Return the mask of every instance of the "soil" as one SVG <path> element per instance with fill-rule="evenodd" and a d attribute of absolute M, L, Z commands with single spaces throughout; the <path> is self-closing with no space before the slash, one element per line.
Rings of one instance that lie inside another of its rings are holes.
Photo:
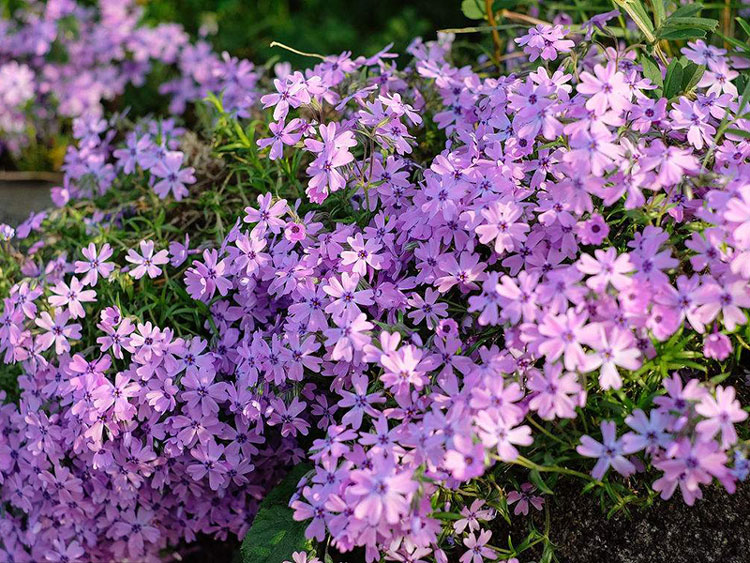
<path fill-rule="evenodd" d="M 580 495 L 573 490 L 561 492 L 551 503 L 551 538 L 555 544 L 557 557 L 563 563 L 750 563 L 750 484 L 745 484 L 732 496 L 719 487 L 706 488 L 704 498 L 690 508 L 679 498 L 656 502 L 652 507 L 639 512 L 633 512 L 631 518 L 619 513 L 607 521 L 593 495 Z"/>
<path fill-rule="evenodd" d="M 0 223 L 7 223 L 12 226 L 16 226 L 28 217 L 32 211 L 37 212 L 51 206 L 50 189 L 51 183 L 35 181 L 8 181 L 0 179 Z"/>

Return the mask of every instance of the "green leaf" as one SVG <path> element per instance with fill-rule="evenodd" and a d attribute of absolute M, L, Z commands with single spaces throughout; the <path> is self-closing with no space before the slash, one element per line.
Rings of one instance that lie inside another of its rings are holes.
<path fill-rule="evenodd" d="M 699 29 L 672 29 L 660 33 L 658 37 L 659 39 L 672 40 L 683 40 L 705 38 L 706 36 L 706 32 Z"/>
<path fill-rule="evenodd" d="M 693 16 L 701 11 L 703 7 L 703 5 L 699 3 L 692 3 L 680 7 L 671 14 L 670 17 L 689 17 Z"/>
<path fill-rule="evenodd" d="M 652 5 L 654 13 L 654 21 L 657 26 L 661 25 L 664 21 L 666 17 L 666 11 L 665 0 L 652 0 Z"/>
<path fill-rule="evenodd" d="M 725 131 L 726 134 L 732 134 L 743 138 L 750 139 L 750 131 L 745 130 L 736 128 L 727 128 Z"/>
<path fill-rule="evenodd" d="M 241 551 L 243 563 L 280 563 L 292 559 L 292 554 L 296 551 L 305 551 L 307 542 L 305 536 L 306 522 L 298 522 L 293 519 L 293 511 L 288 505 L 290 499 L 296 491 L 299 481 L 310 469 L 309 465 L 303 464 L 297 466 L 287 475 L 285 479 L 270 491 L 261 504 L 250 529 L 242 542 Z"/>
<path fill-rule="evenodd" d="M 744 18 L 738 17 L 737 16 L 736 20 L 747 36 L 750 37 L 750 23 L 747 22 Z"/>
<path fill-rule="evenodd" d="M 535 469 L 530 472 L 530 480 L 538 489 L 546 494 L 554 495 L 554 491 L 549 487 L 543 479 L 539 471 Z"/>
<path fill-rule="evenodd" d="M 706 31 L 714 31 L 718 26 L 718 20 L 710 18 L 690 17 L 675 17 L 672 14 L 665 22 L 663 26 L 664 28 L 668 27 L 678 29 L 698 29 Z"/>
<path fill-rule="evenodd" d="M 461 6 L 461 10 L 466 17 L 473 20 L 479 20 L 484 19 L 486 15 L 485 4 L 482 0 L 463 0 Z"/>
<path fill-rule="evenodd" d="M 673 59 L 667 70 L 664 82 L 664 97 L 670 99 L 679 93 L 682 83 L 682 73 L 683 75 L 682 67 L 677 59 Z"/>
<path fill-rule="evenodd" d="M 681 92 L 689 92 L 695 87 L 702 77 L 706 69 L 705 66 L 696 64 L 691 62 L 686 62 L 682 70 L 682 83 Z"/>
<path fill-rule="evenodd" d="M 645 55 L 641 57 L 641 65 L 643 69 L 644 77 L 648 78 L 652 83 L 660 87 L 663 87 L 663 78 L 660 70 L 657 64 L 651 57 Z"/>

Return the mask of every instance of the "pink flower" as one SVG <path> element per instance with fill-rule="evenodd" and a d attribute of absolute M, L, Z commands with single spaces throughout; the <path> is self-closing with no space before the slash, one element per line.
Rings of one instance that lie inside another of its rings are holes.
<path fill-rule="evenodd" d="M 704 440 L 711 440 L 717 433 L 721 432 L 721 444 L 723 449 L 727 449 L 738 441 L 737 435 L 734 424 L 748 419 L 748 413 L 742 409 L 740 402 L 735 399 L 735 389 L 730 386 L 725 388 L 720 385 L 715 389 L 715 397 L 707 393 L 696 406 L 696 412 L 706 418 L 697 424 L 696 429 L 701 435 Z"/>
<path fill-rule="evenodd" d="M 692 506 L 697 498 L 701 498 L 700 484 L 706 485 L 711 483 L 714 477 L 726 480 L 728 475 L 727 462 L 727 455 L 719 449 L 719 444 L 714 441 L 691 443 L 688 438 L 682 438 L 677 443 L 670 458 L 658 461 L 654 465 L 665 474 L 653 484 L 654 490 L 661 492 L 662 499 L 669 499 L 679 485 L 686 504 Z"/>
<path fill-rule="evenodd" d="M 494 240 L 494 251 L 499 254 L 514 250 L 518 244 L 526 239 L 526 234 L 529 230 L 528 224 L 516 221 L 522 216 L 522 208 L 513 202 L 495 202 L 490 207 L 480 210 L 486 222 L 474 228 L 481 243 L 486 244 Z"/>
<path fill-rule="evenodd" d="M 626 82 L 625 75 L 617 70 L 616 62 L 610 61 L 606 67 L 597 64 L 594 68 L 594 76 L 588 72 L 581 73 L 580 80 L 577 89 L 579 93 L 590 96 L 586 103 L 586 108 L 595 111 L 597 115 L 603 115 L 610 107 L 618 116 L 630 107 L 631 94 Z"/>
<path fill-rule="evenodd" d="M 126 260 L 136 266 L 128 273 L 137 280 L 148 274 L 149 278 L 155 278 L 160 275 L 162 271 L 159 266 L 169 262 L 169 255 L 167 250 L 162 250 L 154 254 L 154 242 L 150 240 L 144 240 L 140 242 L 140 255 L 134 249 L 129 249 Z"/>
<path fill-rule="evenodd" d="M 375 326 L 366 320 L 367 316 L 363 313 L 359 313 L 351 311 L 343 316 L 334 320 L 337 326 L 323 331 L 327 339 L 325 346 L 332 347 L 331 356 L 333 360 L 343 359 L 347 361 L 351 361 L 353 356 L 353 352 L 362 350 L 363 347 L 370 342 L 370 336 L 364 333 L 370 330 Z"/>
<path fill-rule="evenodd" d="M 383 457 L 377 456 L 372 463 L 372 469 L 358 469 L 351 472 L 350 477 L 353 484 L 349 489 L 355 497 L 354 515 L 357 519 L 366 521 L 373 525 L 379 524 L 382 518 L 389 524 L 396 524 L 407 511 L 412 494 L 417 490 L 418 484 L 412 478 L 412 472 L 408 470 L 399 471 L 392 457 Z"/>
<path fill-rule="evenodd" d="M 48 349 L 54 342 L 55 346 L 55 352 L 59 355 L 64 353 L 70 351 L 70 345 L 67 339 L 79 339 L 81 336 L 81 324 L 76 324 L 66 325 L 70 317 L 70 312 L 57 309 L 53 310 L 54 319 L 45 310 L 41 313 L 40 318 L 35 319 L 35 324 L 47 332 L 37 336 L 37 344 L 41 351 Z"/>
<path fill-rule="evenodd" d="M 373 304 L 373 291 L 370 289 L 357 289 L 362 276 L 355 273 L 351 274 L 342 271 L 340 281 L 336 276 L 329 277 L 327 285 L 322 287 L 326 294 L 333 298 L 330 304 L 325 307 L 325 312 L 331 314 L 335 317 L 340 317 L 350 312 L 360 312 L 359 306 L 369 306 Z"/>
<path fill-rule="evenodd" d="M 453 525 L 454 531 L 460 534 L 468 527 L 469 531 L 475 531 L 480 529 L 479 520 L 488 521 L 493 519 L 495 512 L 491 509 L 482 509 L 486 502 L 480 499 L 475 499 L 472 503 L 470 507 L 466 507 L 462 508 L 460 514 L 463 518 L 456 521 Z"/>
<path fill-rule="evenodd" d="M 547 314 L 543 318 L 538 330 L 543 339 L 539 346 L 539 351 L 546 356 L 548 361 L 556 361 L 562 354 L 566 369 L 573 370 L 584 367 L 586 363 L 586 358 L 581 343 L 586 333 L 585 325 L 587 318 L 586 313 L 576 313 L 574 309 L 570 308 L 564 314 L 558 315 Z"/>
<path fill-rule="evenodd" d="M 540 417 L 546 420 L 551 420 L 555 418 L 574 418 L 577 403 L 575 399 L 582 390 L 575 373 L 569 372 L 563 373 L 563 366 L 559 363 L 551 364 L 546 362 L 543 372 L 533 369 L 528 383 L 529 389 L 534 392 L 528 406 L 538 413 Z"/>
<path fill-rule="evenodd" d="M 514 514 L 517 515 L 523 514 L 524 516 L 528 515 L 529 505 L 533 506 L 537 511 L 542 510 L 544 502 L 543 497 L 533 495 L 532 492 L 536 490 L 533 484 L 527 482 L 521 485 L 521 491 L 511 491 L 507 496 L 507 503 L 509 506 L 515 503 L 519 503 L 514 507 Z"/>
<path fill-rule="evenodd" d="M 477 538 L 473 532 L 463 540 L 464 545 L 469 549 L 459 559 L 460 563 L 482 563 L 484 559 L 493 560 L 498 559 L 494 551 L 486 546 L 492 534 L 490 530 L 482 530 Z"/>
<path fill-rule="evenodd" d="M 586 285 L 597 292 L 604 292 L 610 284 L 617 289 L 623 289 L 630 284 L 631 278 L 625 274 L 634 271 L 627 252 L 618 256 L 616 249 L 609 248 L 605 250 L 598 249 L 594 251 L 595 259 L 587 254 L 582 254 L 576 266 L 580 272 L 592 276 L 586 280 Z"/>
<path fill-rule="evenodd" d="M 294 222 L 290 222 L 285 225 L 284 235 L 285 239 L 291 242 L 298 242 L 303 241 L 306 237 L 306 230 L 304 224 Z"/>
<path fill-rule="evenodd" d="M 715 330 L 705 336 L 704 341 L 704 348 L 703 348 L 705 356 L 714 359 L 721 361 L 729 357 L 733 349 L 731 342 L 728 336 Z"/>
<path fill-rule="evenodd" d="M 353 273 L 364 277 L 368 271 L 368 266 L 375 270 L 381 270 L 383 263 L 383 257 L 377 254 L 382 245 L 373 239 L 365 241 L 359 232 L 353 237 L 349 237 L 347 241 L 352 250 L 341 252 L 342 266 L 350 266 Z"/>
<path fill-rule="evenodd" d="M 592 355 L 588 355 L 586 361 L 588 370 L 600 368 L 599 383 L 602 389 L 619 389 L 622 385 L 622 380 L 617 370 L 617 366 L 632 371 L 638 369 L 641 364 L 640 357 L 641 353 L 636 346 L 632 333 L 616 326 L 612 327 L 607 331 L 602 323 L 589 325 L 586 341 L 596 352 Z"/>
<path fill-rule="evenodd" d="M 49 296 L 49 302 L 53 307 L 60 308 L 67 307 L 70 314 L 73 319 L 85 317 L 85 312 L 81 303 L 96 301 L 96 292 L 93 290 L 83 290 L 84 285 L 76 278 L 72 277 L 69 286 L 62 281 L 60 281 L 50 290 L 57 295 Z"/>
<path fill-rule="evenodd" d="M 94 243 L 90 243 L 87 248 L 82 249 L 82 254 L 88 260 L 75 262 L 75 273 L 79 274 L 83 273 L 87 274 L 81 280 L 83 285 L 87 285 L 96 286 L 99 274 L 107 280 L 116 266 L 111 262 L 105 261 L 112 256 L 112 250 L 108 243 L 103 244 L 98 254 Z"/>

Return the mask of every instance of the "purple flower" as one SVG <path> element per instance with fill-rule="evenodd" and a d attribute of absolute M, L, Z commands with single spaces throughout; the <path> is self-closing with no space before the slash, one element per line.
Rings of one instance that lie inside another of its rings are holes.
<path fill-rule="evenodd" d="M 623 476 L 628 476 L 635 472 L 635 466 L 624 457 L 624 451 L 621 439 L 616 439 L 616 427 L 613 421 L 602 421 L 601 425 L 602 437 L 601 443 L 586 435 L 581 438 L 581 444 L 575 449 L 579 454 L 591 458 L 597 458 L 598 460 L 591 473 L 595 479 L 601 480 L 610 466 Z"/>

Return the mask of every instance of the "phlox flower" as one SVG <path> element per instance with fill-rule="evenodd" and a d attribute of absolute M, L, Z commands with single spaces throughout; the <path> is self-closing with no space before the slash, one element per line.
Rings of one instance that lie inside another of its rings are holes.
<path fill-rule="evenodd" d="M 226 462 L 221 459 L 224 453 L 224 446 L 216 443 L 215 439 L 211 439 L 204 443 L 200 444 L 190 452 L 193 458 L 198 462 L 187 466 L 186 470 L 193 480 L 198 481 L 208 475 L 210 489 L 217 491 L 225 481 L 227 471 Z"/>
<path fill-rule="evenodd" d="M 490 530 L 482 530 L 477 538 L 474 533 L 470 533 L 468 537 L 463 540 L 464 545 L 469 549 L 459 559 L 460 563 L 482 563 L 485 559 L 489 560 L 493 560 L 497 559 L 497 555 L 493 550 L 486 546 L 492 534 Z"/>
<path fill-rule="evenodd" d="M 654 464 L 656 468 L 664 471 L 664 475 L 653 483 L 654 490 L 661 492 L 661 498 L 665 500 L 669 499 L 679 484 L 683 498 L 687 505 L 692 506 L 695 500 L 702 497 L 700 486 L 710 484 L 715 477 L 728 484 L 729 474 L 726 464 L 728 460 L 726 453 L 720 450 L 717 441 L 700 441 L 694 444 L 687 438 L 683 438 L 678 441 L 670 458 L 659 461 Z"/>
<path fill-rule="evenodd" d="M 578 313 L 570 307 L 564 314 L 556 315 L 547 314 L 543 317 L 538 329 L 543 341 L 539 344 L 539 351 L 546 356 L 548 361 L 553 362 L 563 355 L 566 370 L 573 370 L 584 367 L 586 363 L 586 358 L 581 343 L 586 331 L 587 314 L 583 313 Z"/>
<path fill-rule="evenodd" d="M 83 290 L 84 285 L 77 278 L 72 277 L 69 285 L 65 283 L 61 280 L 50 289 L 55 295 L 49 297 L 49 302 L 53 307 L 60 308 L 66 307 L 73 319 L 85 317 L 85 312 L 81 303 L 96 302 L 96 293 L 93 289 Z"/>
<path fill-rule="evenodd" d="M 482 509 L 486 502 L 481 499 L 475 499 L 469 507 L 463 507 L 460 512 L 461 518 L 455 521 L 452 527 L 456 533 L 462 533 L 468 528 L 469 532 L 480 530 L 480 520 L 485 521 L 489 521 L 493 519 L 495 513 L 493 509 Z"/>
<path fill-rule="evenodd" d="M 626 417 L 625 422 L 633 431 L 629 432 L 622 436 L 622 446 L 625 454 L 631 454 L 645 449 L 647 453 L 652 454 L 657 453 L 660 448 L 665 449 L 672 443 L 672 435 L 667 431 L 670 421 L 670 416 L 655 408 L 647 416 L 642 409 L 636 409 Z"/>
<path fill-rule="evenodd" d="M 544 499 L 543 497 L 532 494 L 536 489 L 532 483 L 522 483 L 520 491 L 511 491 L 507 496 L 507 502 L 508 506 L 517 503 L 514 509 L 514 514 L 517 516 L 521 514 L 525 516 L 528 515 L 529 505 L 533 506 L 537 511 L 542 510 Z"/>
<path fill-rule="evenodd" d="M 294 119 L 286 124 L 282 121 L 274 122 L 269 123 L 269 130 L 272 136 L 268 138 L 258 139 L 257 144 L 260 149 L 270 146 L 269 157 L 270 160 L 277 160 L 283 156 L 283 149 L 284 145 L 292 146 L 298 143 L 302 137 L 302 133 L 297 131 L 300 123 L 300 119 Z"/>
<path fill-rule="evenodd" d="M 599 64 L 594 67 L 594 74 L 587 72 L 581 73 L 580 82 L 577 87 L 578 92 L 587 96 L 586 107 L 599 115 L 603 115 L 610 107 L 617 115 L 630 108 L 631 95 L 626 83 L 625 75 L 617 69 L 616 62 L 610 61 L 605 67 Z"/>
<path fill-rule="evenodd" d="M 378 524 L 382 519 L 389 524 L 396 524 L 407 511 L 411 497 L 416 490 L 418 485 L 412 478 L 412 472 L 407 469 L 399 470 L 392 457 L 377 456 L 372 462 L 372 469 L 356 469 L 351 472 L 350 477 L 353 484 L 350 489 L 355 498 L 354 517 L 374 525 Z"/>
<path fill-rule="evenodd" d="M 114 263 L 105 261 L 112 256 L 112 249 L 108 243 L 103 244 L 98 253 L 94 243 L 90 243 L 86 248 L 82 249 L 82 253 L 87 261 L 75 261 L 75 274 L 85 274 L 81 281 L 83 285 L 96 286 L 100 274 L 104 279 L 108 279 L 115 267 Z"/>
<path fill-rule="evenodd" d="M 638 369 L 641 364 L 639 351 L 632 333 L 615 326 L 607 330 L 602 323 L 588 325 L 585 339 L 587 344 L 593 348 L 594 354 L 586 356 L 586 370 L 600 369 L 599 376 L 599 383 L 602 389 L 619 389 L 622 385 L 622 380 L 618 372 L 617 367 L 633 371 Z"/>
<path fill-rule="evenodd" d="M 191 297 L 207 302 L 211 300 L 217 289 L 220 295 L 225 296 L 232 287 L 232 282 L 227 279 L 228 271 L 228 262 L 224 259 L 219 260 L 217 251 L 212 249 L 203 251 L 203 262 L 197 261 L 193 261 L 193 266 L 186 271 L 185 276 L 186 287 Z"/>
<path fill-rule="evenodd" d="M 161 250 L 154 254 L 154 242 L 150 240 L 144 240 L 139 243 L 140 254 L 133 249 L 129 249 L 126 260 L 136 266 L 128 273 L 137 280 L 147 274 L 149 278 L 156 278 L 161 274 L 162 270 L 159 266 L 169 263 L 168 250 Z"/>
<path fill-rule="evenodd" d="M 558 52 L 569 52 L 574 47 L 575 43 L 570 40 L 564 39 L 566 32 L 562 25 L 556 25 L 552 26 L 548 25 L 539 24 L 534 27 L 529 29 L 529 32 L 524 36 L 514 39 L 516 43 L 524 47 L 524 52 L 529 55 L 529 60 L 533 61 L 540 57 L 544 60 L 554 60 L 558 57 Z"/>
<path fill-rule="evenodd" d="M 443 317 L 447 316 L 448 305 L 444 303 L 438 303 L 436 302 L 441 293 L 437 291 L 429 288 L 425 290 L 424 298 L 418 293 L 414 292 L 407 302 L 416 310 L 410 312 L 407 316 L 417 324 L 425 320 L 428 328 L 434 329 L 439 319 Z"/>
<path fill-rule="evenodd" d="M 696 301 L 700 303 L 697 313 L 701 322 L 707 324 L 714 320 L 721 312 L 723 325 L 731 332 L 737 327 L 747 323 L 747 314 L 742 310 L 750 307 L 750 289 L 746 281 L 742 280 L 732 281 L 727 280 L 720 284 L 711 278 L 703 284 L 696 294 Z"/>
<path fill-rule="evenodd" d="M 383 257 L 377 253 L 381 249 L 382 245 L 374 240 L 364 240 L 361 234 L 357 233 L 354 237 L 349 237 L 347 241 L 351 249 L 346 251 L 341 252 L 342 265 L 351 267 L 353 273 L 363 277 L 368 274 L 368 267 L 377 270 L 381 269 L 383 265 Z"/>
<path fill-rule="evenodd" d="M 367 316 L 363 313 L 358 313 L 352 311 L 342 317 L 335 319 L 336 327 L 324 330 L 324 335 L 327 339 L 325 346 L 332 347 L 331 356 L 333 360 L 343 359 L 351 362 L 354 351 L 360 351 L 364 346 L 370 342 L 370 337 L 365 333 L 375 326 L 366 320 Z"/>
<path fill-rule="evenodd" d="M 168 151 L 163 160 L 159 160 L 150 170 L 151 174 L 156 177 L 162 179 L 155 183 L 153 188 L 155 193 L 162 199 L 166 198 L 169 193 L 172 192 L 176 201 L 180 201 L 189 194 L 186 184 L 190 184 L 196 182 L 193 167 L 182 168 L 184 156 L 182 152 L 176 151 Z"/>
<path fill-rule="evenodd" d="M 563 366 L 559 363 L 546 363 L 543 371 L 535 370 L 531 371 L 528 386 L 533 395 L 528 407 L 537 412 L 540 417 L 546 420 L 551 420 L 555 418 L 574 418 L 577 404 L 577 396 L 582 390 L 575 373 L 569 372 L 563 373 Z"/>
<path fill-rule="evenodd" d="M 41 313 L 39 318 L 35 319 L 35 324 L 46 332 L 36 337 L 36 341 L 41 351 L 45 350 L 55 344 L 55 352 L 59 355 L 64 353 L 70 351 L 70 346 L 69 339 L 75 340 L 81 338 L 81 325 L 76 323 L 68 325 L 68 321 L 71 317 L 70 312 L 60 309 L 53 309 L 54 319 L 50 314 L 45 311 Z"/>
<path fill-rule="evenodd" d="M 587 457 L 599 459 L 591 473 L 595 479 L 601 480 L 610 466 L 623 476 L 628 476 L 635 472 L 635 467 L 624 455 L 622 439 L 616 439 L 616 427 L 614 421 L 602 421 L 601 425 L 602 437 L 601 443 L 586 435 L 581 438 L 581 444 L 575 449 L 579 454 Z"/>
<path fill-rule="evenodd" d="M 257 196 L 258 210 L 250 206 L 244 209 L 245 213 L 244 222 L 257 224 L 252 231 L 261 237 L 268 230 L 275 234 L 280 233 L 286 223 L 282 218 L 288 211 L 287 201 L 283 199 L 279 199 L 274 201 L 271 193 L 267 193 Z"/>
<path fill-rule="evenodd" d="M 526 234 L 529 230 L 528 224 L 516 221 L 522 216 L 522 208 L 513 202 L 496 202 L 489 207 L 480 211 L 486 222 L 474 228 L 479 236 L 480 242 L 484 244 L 494 241 L 494 249 L 496 253 L 501 254 L 516 249 L 518 243 L 526 239 Z"/>
<path fill-rule="evenodd" d="M 706 418 L 697 424 L 696 429 L 704 440 L 711 440 L 716 434 L 721 433 L 721 447 L 726 449 L 735 444 L 738 438 L 734 425 L 747 419 L 749 414 L 742 409 L 740 402 L 735 399 L 735 391 L 733 387 L 723 387 L 719 384 L 715 391 L 715 397 L 707 393 L 696 406 L 696 412 Z"/>
<path fill-rule="evenodd" d="M 334 275 L 328 279 L 328 284 L 322 287 L 326 294 L 330 296 L 332 300 L 325 308 L 325 312 L 331 314 L 336 317 L 340 317 L 350 312 L 360 312 L 359 306 L 369 306 L 373 304 L 373 291 L 370 289 L 357 289 L 362 276 L 355 273 L 350 274 L 342 271 L 340 279 Z"/>

